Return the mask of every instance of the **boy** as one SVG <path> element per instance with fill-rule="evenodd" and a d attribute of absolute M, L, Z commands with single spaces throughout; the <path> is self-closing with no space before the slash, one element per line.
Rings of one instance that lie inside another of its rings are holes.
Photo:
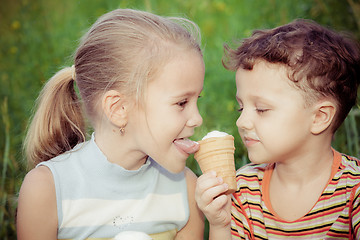
<path fill-rule="evenodd" d="M 223 194 L 228 187 L 212 173 L 205 174 L 198 179 L 196 194 L 197 203 L 209 220 L 210 228 L 210 239 L 241 239 L 288 239 L 292 237 L 299 239 L 359 239 L 360 206 L 360 160 L 338 152 L 330 146 L 334 134 L 356 102 L 360 73 L 360 55 L 358 45 L 342 36 L 311 21 L 297 20 L 286 25 L 270 30 L 257 30 L 236 49 L 225 46 L 224 66 L 230 70 L 236 71 L 237 100 L 240 106 L 241 114 L 236 123 L 242 140 L 248 151 L 248 156 L 252 163 L 245 166 L 237 171 L 237 181 L 238 189 L 231 197 L 231 218 L 230 214 L 230 197 Z"/>

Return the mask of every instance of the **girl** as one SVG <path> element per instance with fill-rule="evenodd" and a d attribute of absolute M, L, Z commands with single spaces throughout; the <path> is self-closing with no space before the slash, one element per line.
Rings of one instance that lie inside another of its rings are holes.
<path fill-rule="evenodd" d="M 40 94 L 37 110 L 32 120 L 25 141 L 25 148 L 28 162 L 36 167 L 29 172 L 25 178 L 19 194 L 17 225 L 18 239 L 109 239 L 124 231 L 143 231 L 155 239 L 203 239 L 203 217 L 194 200 L 194 192 L 196 177 L 185 165 L 188 156 L 197 150 L 197 144 L 188 139 L 202 122 L 197 106 L 197 100 L 203 88 L 204 67 L 197 26 L 189 20 L 161 17 L 147 12 L 125 9 L 119 9 L 108 13 L 98 19 L 83 38 L 76 52 L 74 66 L 62 70 L 49 80 Z M 85 141 L 86 127 L 81 102 L 94 131 L 89 141 Z M 74 86 L 75 82 L 80 94 L 80 100 Z"/>

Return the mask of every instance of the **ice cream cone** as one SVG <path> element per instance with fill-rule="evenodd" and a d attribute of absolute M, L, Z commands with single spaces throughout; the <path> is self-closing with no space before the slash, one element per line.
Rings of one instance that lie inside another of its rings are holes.
<path fill-rule="evenodd" d="M 218 176 L 223 178 L 224 182 L 228 184 L 229 188 L 226 194 L 230 194 L 236 191 L 237 186 L 236 181 L 236 174 L 234 160 L 234 149 L 235 151 L 234 142 L 234 137 L 230 135 L 227 135 L 222 137 L 213 137 L 204 139 L 199 141 L 200 147 L 199 151 L 194 154 L 194 157 L 197 161 L 200 167 L 202 172 L 205 173 L 211 170 L 216 171 Z"/>

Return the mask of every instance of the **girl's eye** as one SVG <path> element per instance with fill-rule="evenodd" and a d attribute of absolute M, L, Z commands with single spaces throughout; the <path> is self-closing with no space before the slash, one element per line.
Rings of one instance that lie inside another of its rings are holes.
<path fill-rule="evenodd" d="M 181 107 L 185 107 L 185 105 L 189 102 L 187 100 L 183 100 L 177 103 L 177 105 L 179 105 Z"/>
<path fill-rule="evenodd" d="M 241 107 L 236 111 L 241 112 L 243 111 L 243 107 Z"/>

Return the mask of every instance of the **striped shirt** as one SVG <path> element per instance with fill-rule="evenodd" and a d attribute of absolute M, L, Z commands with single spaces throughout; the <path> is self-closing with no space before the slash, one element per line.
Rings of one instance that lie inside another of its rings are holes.
<path fill-rule="evenodd" d="M 232 195 L 232 217 L 231 230 L 233 239 L 290 239 L 336 239 L 360 239 L 359 223 L 360 221 L 360 160 L 334 151 L 334 158 L 331 179 L 323 192 L 312 209 L 304 216 L 297 220 L 289 222 L 278 218 L 271 208 L 268 191 L 270 179 L 274 165 L 272 164 L 248 164 L 237 171 L 237 178 L 238 190 Z"/>

